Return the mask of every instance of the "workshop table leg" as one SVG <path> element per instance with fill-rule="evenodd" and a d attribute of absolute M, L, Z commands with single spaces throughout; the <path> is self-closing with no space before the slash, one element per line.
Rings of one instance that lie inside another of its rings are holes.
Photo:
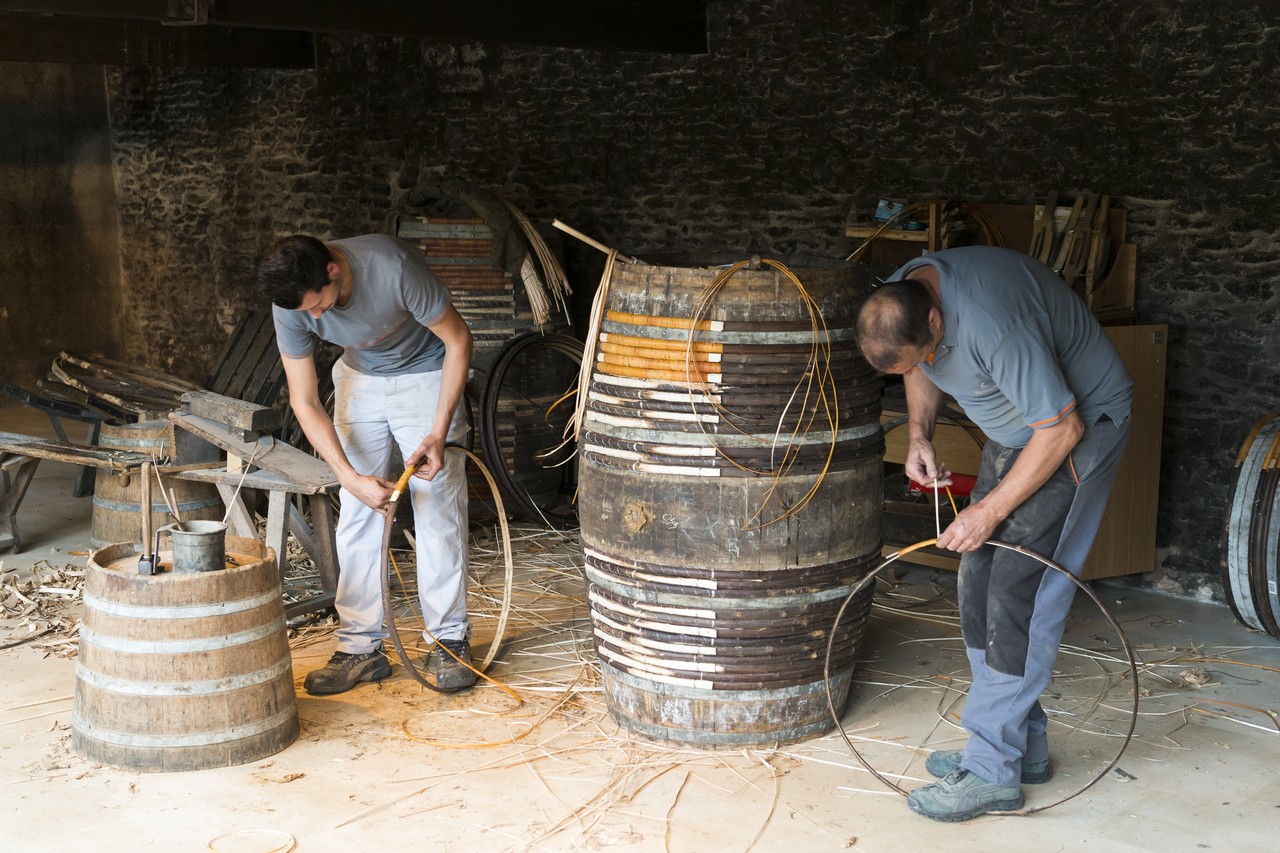
<path fill-rule="evenodd" d="M 17 526 L 16 515 L 40 461 L 39 458 L 15 457 L 20 460 L 15 465 L 12 474 L 8 466 L 0 470 L 0 551 L 10 550 L 16 554 L 21 548 L 21 541 Z M 4 461 L 12 465 L 13 458 Z"/>

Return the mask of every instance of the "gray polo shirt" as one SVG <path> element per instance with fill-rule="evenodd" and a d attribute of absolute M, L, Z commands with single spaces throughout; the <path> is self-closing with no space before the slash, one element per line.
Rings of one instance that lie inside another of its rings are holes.
<path fill-rule="evenodd" d="M 1083 301 L 1048 267 L 1025 254 L 1001 248 L 977 246 L 939 251 L 910 261 L 892 276 L 897 280 L 923 264 L 937 268 L 945 336 L 930 360 L 919 364 L 922 373 L 944 392 L 950 394 L 987 436 L 1008 447 L 1025 447 L 1035 429 L 1057 424 L 1074 409 L 1089 428 L 1105 414 L 1119 424 L 1131 414 L 1132 383 L 1119 355 Z"/>
<path fill-rule="evenodd" d="M 318 339 L 344 347 L 343 361 L 353 369 L 366 374 L 386 376 L 427 372 L 441 369 L 445 352 L 444 343 L 425 327 L 438 321 L 451 303 L 449 291 L 430 270 L 421 254 L 408 244 L 388 235 L 375 234 L 327 242 L 327 246 L 338 249 L 350 264 L 353 281 L 351 296 L 346 306 L 331 308 L 315 320 L 306 311 L 272 307 L 278 345 L 283 357 L 303 358 L 312 354 Z"/>

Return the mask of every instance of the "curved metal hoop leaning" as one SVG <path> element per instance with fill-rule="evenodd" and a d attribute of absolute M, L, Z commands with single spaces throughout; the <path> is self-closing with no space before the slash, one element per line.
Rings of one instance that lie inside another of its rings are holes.
<path fill-rule="evenodd" d="M 389 579 L 390 565 L 390 541 L 399 498 L 407 488 L 415 467 L 405 469 L 398 481 L 388 504 L 383 508 L 384 524 L 379 573 L 384 612 L 384 624 L 403 665 L 412 678 L 420 684 L 436 692 L 447 693 L 455 691 L 443 690 L 425 679 L 410 659 L 400 638 L 393 613 Z M 485 658 L 475 669 L 483 675 L 498 653 L 504 634 L 510 611 L 514 569 L 510 535 L 501 494 L 490 472 L 477 455 L 467 448 L 451 444 L 446 446 L 446 451 L 455 450 L 464 454 L 476 465 L 490 485 L 496 503 L 498 519 L 502 535 L 505 564 L 505 575 L 502 605 L 493 641 Z"/>
<path fill-rule="evenodd" d="M 1132 648 L 1120 625 L 1089 586 L 1054 561 L 1021 546 L 997 540 L 988 540 L 985 544 L 1016 552 L 1035 559 L 1047 567 L 1063 574 L 1092 599 L 1119 638 L 1128 661 L 1133 690 L 1133 704 L 1128 729 L 1116 754 L 1101 772 L 1089 780 L 1077 790 L 1049 804 L 1010 811 L 991 811 L 995 815 L 1029 815 L 1048 810 L 1078 796 L 1102 779 L 1116 766 L 1132 738 L 1138 718 L 1139 700 L 1137 662 Z M 908 793 L 873 768 L 855 747 L 845 731 L 835 707 L 831 689 L 830 663 L 834 638 L 845 610 L 856 594 L 874 579 L 878 573 L 906 554 L 935 543 L 936 538 L 922 541 L 893 553 L 855 585 L 843 602 L 837 613 L 828 638 L 824 670 L 824 677 L 828 707 L 836 727 L 849 749 L 860 764 L 885 785 L 905 797 Z"/>
<path fill-rule="evenodd" d="M 478 427 L 482 451 L 493 467 L 491 483 L 496 482 L 496 488 L 520 516 L 528 520 L 542 520 L 550 526 L 560 529 L 574 526 L 577 518 L 576 508 L 558 511 L 552 508 L 538 506 L 525 488 L 515 480 L 516 471 L 508 470 L 505 464 L 501 438 L 498 433 L 499 409 L 507 375 L 518 357 L 534 349 L 543 349 L 567 358 L 574 367 L 572 376 L 576 379 L 583 357 L 583 343 L 568 335 L 529 332 L 514 338 L 502 349 L 493 366 L 484 388 Z"/>

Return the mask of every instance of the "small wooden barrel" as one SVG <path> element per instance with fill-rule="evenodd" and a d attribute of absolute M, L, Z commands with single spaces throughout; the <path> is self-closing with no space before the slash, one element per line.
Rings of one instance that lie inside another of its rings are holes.
<path fill-rule="evenodd" d="M 89 760 L 138 771 L 186 771 L 243 764 L 277 753 L 295 740 L 299 726 L 279 578 L 272 551 L 256 539 L 227 537 L 229 568 L 205 573 L 137 575 L 138 549 L 131 543 L 108 546 L 91 554 L 85 588 L 73 716 L 72 749 Z M 166 568 L 172 561 L 161 553 L 161 565 Z"/>
<path fill-rule="evenodd" d="M 579 446 L 581 540 L 595 643 L 610 711 L 625 727 L 650 738 L 708 748 L 787 743 L 819 735 L 832 728 L 823 664 L 836 612 L 851 590 L 880 560 L 883 480 L 878 378 L 861 357 L 853 337 L 853 317 L 869 285 L 856 268 L 798 270 L 807 298 L 780 269 L 739 270 L 723 282 L 718 270 L 618 264 L 607 297 Z M 851 604 L 832 643 L 831 688 L 836 709 L 844 708 L 873 593 L 868 585 Z"/>
<path fill-rule="evenodd" d="M 91 541 L 95 548 L 117 543 L 139 543 L 141 536 L 141 490 L 140 475 L 137 471 L 116 475 L 103 471 L 95 479 L 92 516 Z M 123 425 L 106 423 L 102 425 L 99 442 L 101 448 L 147 453 L 159 459 L 168 456 L 169 428 L 167 422 L 155 421 Z M 166 478 L 164 482 L 166 489 L 171 489 L 182 520 L 222 520 L 224 510 L 216 485 Z M 153 482 L 151 506 L 152 531 L 173 521 L 163 496 Z"/>

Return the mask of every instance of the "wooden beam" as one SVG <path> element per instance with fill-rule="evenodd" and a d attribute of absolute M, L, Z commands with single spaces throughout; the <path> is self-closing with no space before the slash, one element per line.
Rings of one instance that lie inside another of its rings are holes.
<path fill-rule="evenodd" d="M 238 29 L 225 27 L 194 27 L 166 26 L 156 22 L 113 20 L 104 18 L 0 14 L 0 60 L 105 65 L 172 67 L 242 67 L 304 69 L 315 68 L 314 34 L 307 32 Z"/>
<path fill-rule="evenodd" d="M 270 433 L 279 427 L 279 417 L 274 410 L 257 404 L 229 397 L 209 391 L 187 391 L 181 398 L 185 410 L 192 414 L 218 422 L 246 433 Z"/>
<path fill-rule="evenodd" d="M 219 0 L 215 3 L 166 0 L 0 0 L 0 11 L 134 21 L 198 24 L 177 29 L 205 29 L 196 22 L 206 19 L 209 30 L 221 27 L 320 32 L 467 41 L 490 41 L 573 48 L 695 54 L 708 53 L 706 0 L 544 0 L 538 4 L 523 0 L 473 0 L 464 4 L 449 0 L 365 0 L 359 3 L 337 0 Z"/>
<path fill-rule="evenodd" d="M 290 490 L 295 492 L 324 491 L 337 484 L 337 478 L 327 463 L 266 435 L 255 443 L 244 442 L 232 428 L 208 419 L 180 412 L 172 412 L 168 415 L 170 422 L 246 461 L 294 484 Z M 196 472 L 181 476 L 192 477 Z"/>

